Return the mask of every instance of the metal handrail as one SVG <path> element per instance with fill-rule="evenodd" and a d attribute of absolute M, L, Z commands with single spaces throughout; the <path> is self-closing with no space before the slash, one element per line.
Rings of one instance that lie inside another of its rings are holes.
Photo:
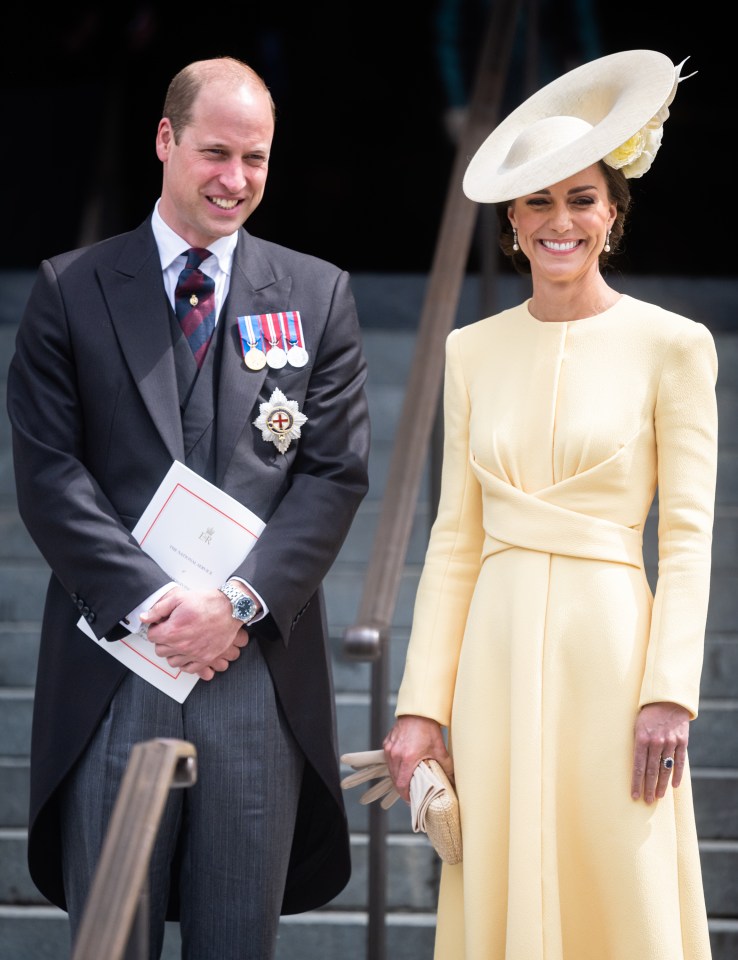
<path fill-rule="evenodd" d="M 454 323 L 477 215 L 477 206 L 463 195 L 460 185 L 469 159 L 496 123 L 514 36 L 520 0 L 511 0 L 506 4 L 494 4 L 466 124 L 456 155 L 418 328 L 417 342 L 399 423 L 413 422 L 413 431 L 399 430 L 396 437 L 376 535 L 367 573 L 357 624 L 348 628 L 345 635 L 348 653 L 356 646 L 356 657 L 371 660 L 378 658 L 380 647 L 376 633 L 391 625 L 422 475 L 442 384 L 445 340 Z"/>
<path fill-rule="evenodd" d="M 477 206 L 463 195 L 460 186 L 468 160 L 497 122 L 509 67 L 521 0 L 493 4 L 481 54 L 465 126 L 456 154 L 417 333 L 417 340 L 399 423 L 413 423 L 412 431 L 397 431 L 376 534 L 367 570 L 357 623 L 346 629 L 343 648 L 349 657 L 372 662 L 370 746 L 377 749 L 386 733 L 389 673 L 387 648 L 423 472 L 440 398 L 445 358 L 445 342 L 455 320 L 477 216 Z M 370 805 L 369 839 L 368 960 L 384 960 L 385 955 L 386 857 L 386 822 L 378 803 Z"/>
<path fill-rule="evenodd" d="M 134 744 L 118 795 L 74 946 L 72 960 L 123 960 L 147 960 L 149 953 L 148 904 L 148 870 L 151 855 L 170 788 L 190 787 L 196 780 L 196 751 L 193 745 L 184 741 L 162 738 Z"/>

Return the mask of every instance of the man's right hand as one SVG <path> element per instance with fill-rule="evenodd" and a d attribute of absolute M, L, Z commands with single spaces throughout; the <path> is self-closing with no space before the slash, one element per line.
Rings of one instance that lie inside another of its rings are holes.
<path fill-rule="evenodd" d="M 237 659 L 249 640 L 248 634 L 239 621 L 233 618 L 231 604 L 220 590 L 187 590 L 175 586 L 156 602 L 140 619 L 148 626 L 148 639 L 154 644 L 157 655 L 166 659 L 172 667 L 196 674 L 202 679 L 211 681 L 217 672 L 223 672 Z"/>

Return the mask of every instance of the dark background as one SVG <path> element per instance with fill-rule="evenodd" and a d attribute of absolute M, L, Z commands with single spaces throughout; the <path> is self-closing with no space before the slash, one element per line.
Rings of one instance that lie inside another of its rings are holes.
<path fill-rule="evenodd" d="M 264 76 L 277 103 L 278 119 L 266 195 L 247 225 L 255 234 L 325 257 L 354 272 L 426 272 L 430 267 L 454 157 L 454 144 L 443 122 L 447 107 L 460 99 L 474 72 L 486 20 L 492 5 L 481 0 L 426 0 L 325 3 L 243 2 L 191 5 L 151 3 L 110 6 L 75 4 L 42 15 L 17 6 L 5 15 L 0 100 L 4 122 L 3 176 L 5 224 L 0 268 L 35 268 L 41 259 L 95 238 L 134 227 L 148 214 L 159 193 L 160 171 L 153 141 L 168 81 L 188 61 L 226 53 L 246 60 Z M 536 42 L 535 87 L 588 59 L 620 50 L 644 47 L 660 50 L 676 63 L 689 56 L 684 73 L 699 72 L 680 85 L 654 166 L 642 179 L 630 181 L 635 201 L 619 267 L 628 273 L 691 276 L 735 276 L 735 151 L 727 145 L 735 111 L 735 59 L 724 22 L 713 4 L 701 3 L 679 12 L 673 3 L 618 4 L 581 0 L 523 2 L 505 109 L 515 106 L 530 92 L 524 80 L 526 43 Z"/>

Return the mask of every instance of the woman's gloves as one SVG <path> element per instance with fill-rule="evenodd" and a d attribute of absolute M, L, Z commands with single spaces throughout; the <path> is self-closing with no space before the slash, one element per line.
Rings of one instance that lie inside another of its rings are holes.
<path fill-rule="evenodd" d="M 382 809 L 388 809 L 399 799 L 399 795 L 388 772 L 383 749 L 370 751 L 364 751 L 341 755 L 341 762 L 353 768 L 356 772 L 345 777 L 341 782 L 341 788 L 347 789 L 375 779 L 380 780 L 364 792 L 358 801 L 365 805 L 379 799 Z"/>

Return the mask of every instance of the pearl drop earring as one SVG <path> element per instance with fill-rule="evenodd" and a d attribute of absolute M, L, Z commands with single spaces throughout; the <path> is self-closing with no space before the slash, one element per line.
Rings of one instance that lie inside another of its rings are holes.
<path fill-rule="evenodd" d="M 611 230 L 608 228 L 606 240 L 604 247 L 604 252 L 609 253 L 611 250 L 610 242 Z"/>
<path fill-rule="evenodd" d="M 516 228 L 513 227 L 513 244 L 512 249 L 517 252 L 520 248 L 518 242 L 518 236 Z"/>

